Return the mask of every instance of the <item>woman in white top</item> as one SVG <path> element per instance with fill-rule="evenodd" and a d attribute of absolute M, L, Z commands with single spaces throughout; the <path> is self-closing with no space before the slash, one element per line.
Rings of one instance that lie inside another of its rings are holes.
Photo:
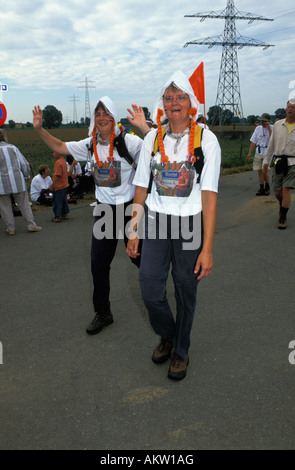
<path fill-rule="evenodd" d="M 204 159 L 203 169 L 197 174 L 194 164 L 194 140 L 198 103 L 188 80 L 181 71 L 176 71 L 163 87 L 154 114 L 154 119 L 158 124 L 158 130 L 152 129 L 144 141 L 134 182 L 136 186 L 133 213 L 135 217 L 131 222 L 127 254 L 136 258 L 139 254 L 139 216 L 145 206 L 145 223 L 139 277 L 143 300 L 147 308 L 152 328 L 161 338 L 161 342 L 154 351 L 151 359 L 157 364 L 169 359 L 174 349 L 167 377 L 177 380 L 184 379 L 189 359 L 190 334 L 196 305 L 197 287 L 199 280 L 208 276 L 213 268 L 212 247 L 216 216 L 216 207 L 221 155 L 219 144 L 214 134 L 208 129 L 196 130 L 202 133 L 201 148 Z M 166 295 L 166 284 L 171 264 L 175 289 L 176 307 L 176 316 L 175 320 Z M 182 173 L 184 166 L 190 174 L 190 181 L 185 181 L 187 186 L 185 193 L 180 191 L 181 187 Z M 165 134 L 163 138 L 161 122 L 168 118 L 168 124 L 165 128 Z M 159 141 L 158 150 L 154 153 L 154 146 L 156 135 Z M 149 193 L 151 171 L 154 176 Z M 163 188 L 159 189 L 158 182 L 160 178 Z"/>

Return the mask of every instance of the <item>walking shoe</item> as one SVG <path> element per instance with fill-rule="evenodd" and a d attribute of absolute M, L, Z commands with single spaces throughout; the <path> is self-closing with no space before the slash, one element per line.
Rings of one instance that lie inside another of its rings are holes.
<path fill-rule="evenodd" d="M 287 221 L 286 217 L 285 217 L 281 215 L 280 216 L 278 224 L 278 229 L 286 229 L 287 227 Z"/>
<path fill-rule="evenodd" d="M 188 367 L 189 361 L 189 357 L 187 356 L 184 360 L 179 357 L 175 352 L 172 357 L 172 358 L 168 372 L 168 378 L 170 378 L 176 380 L 182 380 L 186 375 L 187 365 Z"/>
<path fill-rule="evenodd" d="M 265 195 L 265 191 L 264 188 L 260 188 L 256 193 L 256 196 L 260 196 Z"/>
<path fill-rule="evenodd" d="M 95 314 L 95 316 L 90 324 L 87 326 L 86 331 L 89 334 L 96 334 L 100 332 L 103 328 L 113 323 L 113 317 L 111 312 L 109 308 L 106 310 L 102 311 Z"/>
<path fill-rule="evenodd" d="M 55 217 L 51 219 L 51 221 L 57 223 L 62 221 L 62 217 L 60 216 L 56 217 Z"/>
<path fill-rule="evenodd" d="M 172 347 L 172 338 L 168 338 L 168 339 L 161 338 L 161 341 L 154 351 L 152 357 L 153 362 L 158 363 L 162 363 L 166 361 L 166 360 L 170 358 Z"/>
<path fill-rule="evenodd" d="M 68 214 L 63 214 L 62 217 L 63 219 L 68 220 L 69 218 Z"/>
<path fill-rule="evenodd" d="M 11 235 L 9 236 L 15 235 L 15 231 L 14 231 L 7 229 L 5 230 L 8 235 Z"/>
<path fill-rule="evenodd" d="M 27 227 L 27 231 L 32 232 L 38 232 L 42 230 L 42 227 L 40 227 L 36 225 L 36 226 L 31 227 Z"/>

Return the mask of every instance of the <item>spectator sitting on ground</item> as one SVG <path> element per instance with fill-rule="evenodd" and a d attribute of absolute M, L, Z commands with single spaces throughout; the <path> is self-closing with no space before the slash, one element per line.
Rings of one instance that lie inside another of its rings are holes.
<path fill-rule="evenodd" d="M 66 157 L 68 176 L 68 181 L 69 185 L 68 192 L 72 198 L 73 195 L 80 196 L 80 188 L 79 190 L 80 176 L 82 175 L 82 171 L 80 163 L 77 162 L 72 155 L 67 155 Z"/>
<path fill-rule="evenodd" d="M 49 189 L 52 183 L 52 179 L 50 175 L 50 170 L 48 165 L 40 165 L 38 169 L 38 175 L 35 176 L 32 181 L 30 190 L 30 194 L 32 202 L 40 203 L 41 205 L 52 206 L 52 202 L 53 196 Z"/>

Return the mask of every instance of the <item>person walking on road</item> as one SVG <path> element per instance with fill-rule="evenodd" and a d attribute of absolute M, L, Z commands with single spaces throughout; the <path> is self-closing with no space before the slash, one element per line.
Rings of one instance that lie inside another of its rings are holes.
<path fill-rule="evenodd" d="M 132 160 L 133 165 L 120 155 L 115 144 L 115 139 L 121 136 L 115 104 L 109 97 L 105 96 L 98 101 L 92 113 L 89 130 L 89 137 L 77 142 L 64 142 L 54 137 L 42 127 L 42 111 L 38 105 L 33 109 L 33 125 L 40 137 L 53 151 L 63 155 L 72 155 L 76 161 L 88 161 L 91 167 L 91 172 L 94 176 L 96 186 L 95 191 L 97 205 L 94 210 L 94 222 L 92 235 L 91 256 L 91 266 L 93 282 L 93 303 L 95 315 L 93 319 L 86 329 L 88 334 L 97 334 L 105 327 L 113 322 L 113 316 L 110 306 L 110 267 L 116 251 L 120 228 L 124 235 L 125 242 L 127 246 L 127 238 L 125 234 L 125 226 L 130 219 L 128 215 L 128 207 L 132 202 L 135 188 L 132 183 L 143 140 L 135 134 L 126 133 L 120 142 L 121 147 L 125 142 L 124 156 L 128 153 Z M 142 108 L 132 104 L 133 110 L 128 110 L 132 117 L 133 124 L 140 129 L 144 135 L 151 130 L 146 123 L 145 116 Z M 115 186 L 109 183 L 110 169 L 115 166 L 118 174 L 117 182 Z M 121 220 L 117 215 L 123 213 L 123 227 L 117 226 Z M 139 267 L 139 260 L 131 260 Z"/>
<path fill-rule="evenodd" d="M 248 162 L 251 158 L 253 150 L 255 149 L 255 153 L 253 163 L 253 170 L 258 172 L 258 176 L 259 188 L 257 192 L 256 191 L 256 196 L 266 196 L 270 194 L 269 177 L 268 171 L 263 171 L 263 162 L 269 142 L 272 131 L 273 125 L 270 124 L 270 115 L 264 112 L 260 118 L 261 124 L 256 127 L 250 139 L 251 142 L 247 158 Z"/>
<path fill-rule="evenodd" d="M 198 126 L 195 121 L 197 116 L 198 102 L 187 78 L 180 69 L 172 75 L 163 88 L 154 114 L 158 124 L 158 130 L 154 129 L 145 137 L 134 182 L 136 186 L 133 209 L 133 218 L 130 223 L 127 255 L 137 258 L 140 252 L 139 246 L 140 214 L 145 213 L 144 220 L 145 229 L 142 247 L 139 281 L 143 300 L 148 312 L 151 325 L 156 334 L 160 336 L 160 342 L 152 354 L 153 362 L 159 364 L 171 359 L 168 374 L 169 379 L 182 380 L 186 375 L 189 358 L 190 336 L 196 305 L 197 286 L 200 280 L 208 276 L 213 269 L 212 248 L 216 216 L 217 194 L 220 169 L 221 153 L 217 139 L 211 131 Z M 167 192 L 159 194 L 154 178 L 161 174 L 165 183 L 171 187 L 176 183 L 183 164 L 192 175 L 189 190 L 184 197 Z M 176 320 L 166 296 L 166 284 L 171 263 L 176 299 Z M 167 118 L 169 123 L 164 127 L 160 124 Z M 196 146 L 195 136 L 199 137 Z M 200 162 L 204 165 L 195 166 Z"/>
<path fill-rule="evenodd" d="M 42 231 L 42 227 L 36 225 L 30 204 L 27 190 L 26 181 L 30 179 L 30 166 L 28 162 L 17 147 L 8 143 L 6 132 L 0 128 L 0 215 L 6 227 L 6 233 L 9 235 L 15 235 L 15 222 L 11 197 L 13 195 L 14 200 L 21 212 L 22 216 L 25 220 L 27 227 L 27 231 L 32 232 Z"/>
<path fill-rule="evenodd" d="M 291 99 L 287 102 L 286 113 L 286 118 L 279 120 L 274 124 L 272 133 L 263 164 L 263 169 L 266 174 L 269 163 L 273 168 L 272 181 L 275 196 L 279 202 L 280 207 L 279 214 L 278 228 L 282 230 L 287 228 L 287 214 L 291 204 L 291 192 L 295 187 L 295 100 Z"/>

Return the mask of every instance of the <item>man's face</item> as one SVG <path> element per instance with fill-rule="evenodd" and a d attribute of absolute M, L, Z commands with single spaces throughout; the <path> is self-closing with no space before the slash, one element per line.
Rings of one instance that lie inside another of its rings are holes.
<path fill-rule="evenodd" d="M 266 128 L 268 124 L 268 121 L 263 121 L 262 119 L 261 123 L 262 127 Z"/>
<path fill-rule="evenodd" d="M 292 103 L 288 102 L 287 105 L 286 112 L 287 118 L 288 118 L 292 120 L 294 120 L 295 118 L 295 103 Z"/>

